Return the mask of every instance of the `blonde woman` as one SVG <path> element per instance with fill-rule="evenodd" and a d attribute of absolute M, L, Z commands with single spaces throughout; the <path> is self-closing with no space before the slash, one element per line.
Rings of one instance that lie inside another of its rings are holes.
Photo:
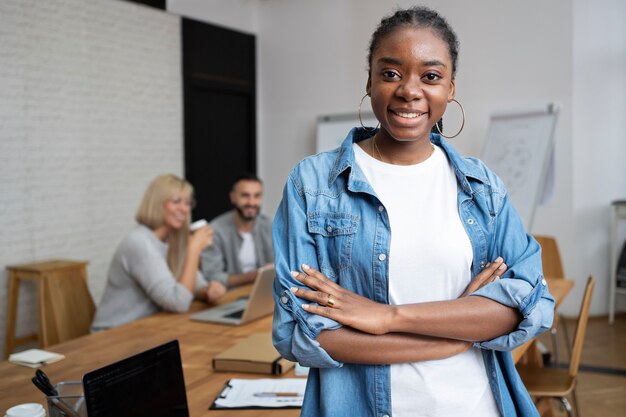
<path fill-rule="evenodd" d="M 190 214 L 193 203 L 193 188 L 190 183 L 172 174 L 167 174 L 156 177 L 147 188 L 136 215 L 137 225 L 120 243 L 111 261 L 106 288 L 92 324 L 92 331 L 98 331 L 117 326 L 151 315 L 159 311 L 182 312 L 187 311 L 194 298 L 206 300 L 209 289 L 198 270 L 200 255 L 203 249 L 212 244 L 213 230 L 207 225 L 190 234 L 189 229 Z"/>

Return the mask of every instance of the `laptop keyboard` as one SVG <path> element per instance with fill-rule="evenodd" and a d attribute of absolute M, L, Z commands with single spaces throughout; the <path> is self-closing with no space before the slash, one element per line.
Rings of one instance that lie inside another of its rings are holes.
<path fill-rule="evenodd" d="M 232 313 L 225 315 L 224 317 L 237 319 L 242 317 L 244 310 L 239 310 Z"/>

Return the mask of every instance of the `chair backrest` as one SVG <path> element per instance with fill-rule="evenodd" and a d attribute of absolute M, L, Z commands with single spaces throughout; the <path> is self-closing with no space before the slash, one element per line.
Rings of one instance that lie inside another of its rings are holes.
<path fill-rule="evenodd" d="M 564 278 L 565 276 L 559 249 L 556 239 L 552 236 L 538 235 L 534 235 L 534 237 L 538 242 L 542 249 L 542 256 L 543 272 L 544 276 L 552 278 Z"/>
<path fill-rule="evenodd" d="M 570 376 L 576 376 L 578 371 L 582 352 L 584 339 L 588 322 L 589 310 L 593 291 L 595 284 L 595 279 L 593 276 L 589 276 L 584 293 L 573 342 L 569 372 Z"/>
<path fill-rule="evenodd" d="M 51 279 L 46 283 L 45 296 L 49 300 L 44 320 L 45 334 L 43 345 L 47 346 L 63 342 L 89 333 L 91 322 L 95 313 L 95 305 L 87 285 L 86 268 L 63 271 L 63 276 L 56 279 Z"/>

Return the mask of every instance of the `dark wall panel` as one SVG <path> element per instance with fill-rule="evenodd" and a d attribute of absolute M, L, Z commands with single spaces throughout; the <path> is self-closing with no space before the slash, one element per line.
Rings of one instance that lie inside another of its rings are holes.
<path fill-rule="evenodd" d="M 256 66 L 255 36 L 183 18 L 183 49 L 185 168 L 185 176 L 195 187 L 198 204 L 193 214 L 194 219 L 203 218 L 209 220 L 230 208 L 228 194 L 232 181 L 240 174 L 246 172 L 256 172 Z"/>

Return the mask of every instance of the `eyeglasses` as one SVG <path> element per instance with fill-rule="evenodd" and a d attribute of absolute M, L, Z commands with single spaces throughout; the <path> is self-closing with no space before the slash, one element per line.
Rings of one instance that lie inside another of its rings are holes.
<path fill-rule="evenodd" d="M 174 197 L 167 200 L 171 203 L 178 206 L 183 205 L 184 205 L 191 208 L 192 209 L 196 207 L 196 203 L 195 199 L 191 198 Z"/>

